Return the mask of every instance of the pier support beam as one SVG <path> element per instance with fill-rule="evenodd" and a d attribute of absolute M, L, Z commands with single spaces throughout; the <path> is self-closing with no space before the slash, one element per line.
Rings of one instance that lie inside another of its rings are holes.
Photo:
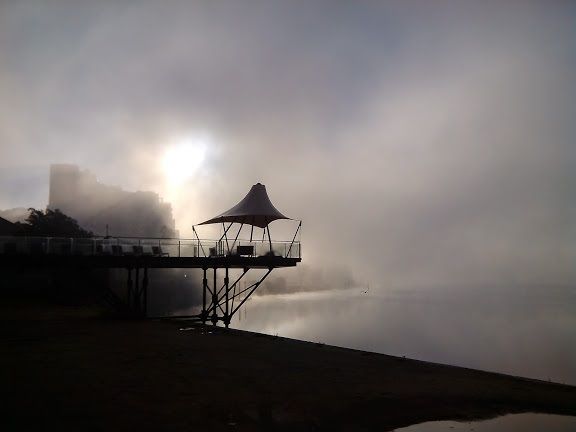
<path fill-rule="evenodd" d="M 228 328 L 231 320 L 231 317 L 229 313 L 229 269 L 227 266 L 225 269 L 225 276 L 224 280 L 225 290 L 225 307 L 224 320 L 223 320 L 226 327 Z"/>
<path fill-rule="evenodd" d="M 147 315 L 149 279 L 148 272 L 148 267 L 143 267 L 142 281 L 140 281 L 140 267 L 127 267 L 127 287 L 125 300 L 115 295 L 115 307 L 121 312 L 132 316 L 141 317 L 146 317 Z M 132 274 L 132 270 L 134 270 L 134 280 Z"/>
<path fill-rule="evenodd" d="M 132 301 L 133 293 L 133 289 L 132 272 L 132 268 L 130 267 L 126 270 L 128 270 L 127 289 L 127 304 L 130 305 Z"/>
<path fill-rule="evenodd" d="M 135 269 L 135 276 L 134 295 L 132 300 L 132 304 L 129 305 L 129 306 L 131 310 L 135 315 L 139 315 L 139 311 L 140 297 L 141 296 L 140 289 L 140 268 L 137 266 Z"/>
<path fill-rule="evenodd" d="M 208 283 L 207 278 L 207 268 L 203 267 L 203 284 L 202 299 L 203 303 L 202 304 L 202 311 L 200 317 L 203 323 L 204 324 L 205 324 L 208 318 L 208 314 L 206 309 L 207 291 L 207 287 Z"/>
<path fill-rule="evenodd" d="M 212 299 L 212 316 L 211 321 L 214 326 L 217 324 L 218 318 L 217 309 L 219 305 L 218 299 L 217 284 L 217 270 L 216 266 L 213 270 L 213 276 Z"/>
<path fill-rule="evenodd" d="M 148 289 L 149 280 L 148 277 L 148 268 L 144 266 L 144 274 L 142 284 L 142 292 L 141 305 L 140 312 L 143 317 L 147 317 Z"/>
<path fill-rule="evenodd" d="M 218 290 L 217 283 L 218 283 L 217 272 L 218 268 L 213 268 L 213 285 L 211 290 L 209 286 L 206 275 L 208 269 L 203 269 L 204 273 L 203 282 L 203 298 L 202 311 L 196 315 L 181 316 L 201 321 L 205 324 L 209 319 L 215 327 L 219 321 L 222 321 L 226 327 L 229 327 L 232 319 L 235 314 L 254 292 L 264 281 L 275 267 L 269 267 L 266 273 L 261 276 L 260 279 L 241 289 L 238 284 L 251 268 L 244 268 L 242 273 L 236 278 L 232 284 L 230 282 L 229 267 L 223 267 L 225 271 L 224 281 L 222 285 Z M 208 305 L 208 294 L 212 295 Z M 236 299 L 239 303 L 235 306 Z"/>

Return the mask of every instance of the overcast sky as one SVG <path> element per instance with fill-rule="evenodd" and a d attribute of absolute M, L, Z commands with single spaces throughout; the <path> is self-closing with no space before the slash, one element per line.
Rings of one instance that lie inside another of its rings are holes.
<path fill-rule="evenodd" d="M 94 172 L 102 182 L 119 185 L 128 190 L 155 190 L 172 203 L 181 234 L 190 236 L 190 226 L 234 205 L 257 180 L 265 184 L 279 211 L 304 221 L 304 259 L 311 265 L 342 264 L 353 268 L 358 277 L 384 285 L 469 284 L 574 284 L 576 276 L 576 3 L 567 1 L 254 1 L 0 0 L 0 208 L 46 206 L 49 163 L 75 163 Z M 172 154 L 185 163 L 166 164 L 166 154 L 186 147 L 192 151 Z"/>

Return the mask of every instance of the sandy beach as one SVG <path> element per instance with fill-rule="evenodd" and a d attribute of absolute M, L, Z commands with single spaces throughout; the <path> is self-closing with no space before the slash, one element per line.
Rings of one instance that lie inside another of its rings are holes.
<path fill-rule="evenodd" d="M 568 386 L 412 360 L 241 331 L 191 325 L 184 321 L 122 320 L 102 316 L 98 311 L 84 308 L 53 308 L 9 305 L 3 308 L 1 331 L 3 349 L 0 364 L 3 399 L 2 430 L 17 431 L 44 428 L 64 430 L 208 430 L 374 430 L 385 431 L 429 420 L 486 418 L 508 413 L 533 412 L 576 415 L 576 388 Z"/>

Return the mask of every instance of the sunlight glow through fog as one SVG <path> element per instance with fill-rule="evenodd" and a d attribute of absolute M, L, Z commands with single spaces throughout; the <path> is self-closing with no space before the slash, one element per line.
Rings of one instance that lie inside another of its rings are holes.
<path fill-rule="evenodd" d="M 162 169 L 167 181 L 171 185 L 177 186 L 182 184 L 194 176 L 205 160 L 207 144 L 207 139 L 203 137 L 188 137 L 167 148 L 162 159 Z"/>

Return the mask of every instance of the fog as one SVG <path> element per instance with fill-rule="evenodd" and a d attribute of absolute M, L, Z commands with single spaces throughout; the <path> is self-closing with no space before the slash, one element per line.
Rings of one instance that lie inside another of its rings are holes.
<path fill-rule="evenodd" d="M 562 1 L 425 2 L 255 1 L 59 1 L 24 1 L 0 3 L 0 209 L 47 205 L 48 163 L 67 162 L 92 170 L 101 181 L 131 190 L 155 190 L 172 204 L 180 235 L 190 236 L 192 225 L 232 206 L 258 181 L 264 183 L 278 210 L 303 222 L 303 262 L 313 271 L 330 274 L 335 270 L 383 295 L 394 289 L 449 287 L 481 298 L 486 287 L 522 292 L 554 286 L 574 289 L 576 250 L 576 166 L 574 117 L 576 113 L 575 5 Z M 189 160 L 187 175 L 173 177 L 161 162 L 167 150 L 187 141 L 201 143 L 203 161 Z M 296 285 L 300 269 L 285 269 L 281 274 Z M 461 306 L 465 312 L 470 300 L 464 295 Z"/>
<path fill-rule="evenodd" d="M 1 208 L 46 205 L 48 162 L 74 162 L 95 172 L 102 181 L 128 188 L 156 190 L 173 203 L 180 233 L 190 234 L 190 224 L 206 218 L 236 202 L 255 181 L 263 181 L 280 210 L 305 221 L 306 261 L 348 265 L 375 279 L 408 284 L 441 281 L 571 283 L 574 279 L 574 193 L 573 115 L 575 111 L 573 7 L 564 2 L 497 2 L 480 5 L 444 1 L 433 7 L 423 2 L 396 3 L 366 2 L 355 6 L 339 2 L 161 2 L 23 2 L 3 2 L 0 15 L 0 77 Z M 168 186 L 157 159 L 172 142 L 196 135 L 209 136 L 206 163 L 184 184 Z"/>

